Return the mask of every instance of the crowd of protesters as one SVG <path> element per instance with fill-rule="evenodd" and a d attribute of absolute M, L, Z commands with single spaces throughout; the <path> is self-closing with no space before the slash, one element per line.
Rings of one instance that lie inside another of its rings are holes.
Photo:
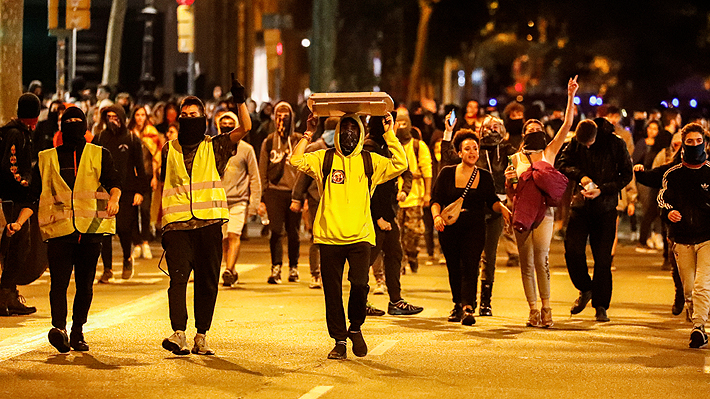
<path fill-rule="evenodd" d="M 400 275 L 442 262 L 447 266 L 453 306 L 447 320 L 473 326 L 477 317 L 491 317 L 497 252 L 507 255 L 506 266 L 519 266 L 526 299 L 530 308 L 526 326 L 547 328 L 553 325 L 548 257 L 551 240 L 563 239 L 569 277 L 580 293 L 569 311 L 577 315 L 591 302 L 597 322 L 607 322 L 612 293 L 613 260 L 619 236 L 619 220 L 628 220 L 637 252 L 662 254 L 664 270 L 672 270 L 676 293 L 671 311 L 693 323 L 689 346 L 697 348 L 708 344 L 704 328 L 710 306 L 710 246 L 710 209 L 707 119 L 690 115 L 685 122 L 677 109 L 634 113 L 632 118 L 615 106 L 603 105 L 583 115 L 573 101 L 579 86 L 575 78 L 568 81 L 566 108 L 545 109 L 539 102 L 528 108 L 514 101 L 503 109 L 479 107 L 478 101 L 438 107 L 427 102 L 399 105 L 392 116 L 309 118 L 304 104 L 256 103 L 245 96 L 244 87 L 236 82 L 226 97 L 218 86 L 205 104 L 195 97 L 136 102 L 128 93 L 112 94 L 109 86 L 75 93 L 68 99 L 46 99 L 37 83 L 19 99 L 17 118 L 2 128 L 2 200 L 6 226 L 3 243 L 3 266 L 0 288 L 0 316 L 34 314 L 17 289 L 19 266 L 28 256 L 31 241 L 48 241 L 53 326 L 48 339 L 60 352 L 89 350 L 81 329 L 88 315 L 96 263 L 100 256 L 104 269 L 97 282 L 107 284 L 114 282 L 112 243 L 115 232 L 121 247 L 122 280 L 132 278 L 135 258 L 152 259 L 151 241 L 162 241 L 171 280 L 169 295 L 172 335 L 163 341 L 164 349 L 187 355 L 185 289 L 194 269 L 196 336 L 192 353 L 213 354 L 204 338 L 212 319 L 220 273 L 225 288 L 239 283 L 236 262 L 249 222 L 260 216 L 271 253 L 269 284 L 282 284 L 283 238 L 287 238 L 288 283 L 298 282 L 302 223 L 312 243 L 309 254 L 310 288 L 324 290 L 328 331 L 336 343 L 328 358 L 345 359 L 348 338 L 356 355 L 364 356 L 368 350 L 360 329 L 366 317 L 386 314 L 368 302 L 370 266 L 376 279 L 371 294 L 389 294 L 387 314 L 416 315 L 424 309 L 403 300 Z M 77 284 L 71 335 L 66 333 L 66 292 L 73 267 Z M 350 263 L 350 325 L 346 328 L 342 299 L 343 264 Z M 62 195 L 95 201 L 81 209 L 59 209 Z M 590 277 L 585 256 L 588 241 L 594 258 L 594 273 Z M 62 225 L 57 212 L 66 212 L 73 225 Z M 35 235 L 30 227 L 33 218 L 40 228 Z M 80 178 L 81 171 L 91 171 L 91 178 Z M 359 183 L 350 180 L 350 174 L 360 175 Z"/>

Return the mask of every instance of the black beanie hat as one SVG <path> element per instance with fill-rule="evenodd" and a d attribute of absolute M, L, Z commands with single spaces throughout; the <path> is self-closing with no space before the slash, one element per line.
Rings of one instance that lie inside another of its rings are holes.
<path fill-rule="evenodd" d="M 23 119 L 30 119 L 39 117 L 41 104 L 39 98 L 35 94 L 31 93 L 25 93 L 20 96 L 18 101 L 18 105 L 17 112 L 18 118 Z"/>
<path fill-rule="evenodd" d="M 86 117 L 83 111 L 78 107 L 74 106 L 70 106 L 65 110 L 63 114 L 62 113 L 61 122 L 63 123 L 68 120 L 74 118 L 80 118 L 86 125 Z"/>

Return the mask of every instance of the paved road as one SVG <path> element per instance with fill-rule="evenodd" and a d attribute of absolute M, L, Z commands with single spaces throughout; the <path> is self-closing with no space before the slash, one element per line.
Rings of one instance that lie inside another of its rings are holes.
<path fill-rule="evenodd" d="M 478 319 L 472 328 L 446 322 L 451 305 L 445 267 L 441 265 L 422 266 L 419 274 L 402 276 L 405 298 L 426 308 L 418 317 L 370 317 L 362 329 L 371 351 L 367 357 L 336 361 L 324 359 L 333 344 L 326 332 L 322 291 L 308 289 L 306 265 L 301 268 L 302 282 L 267 285 L 268 243 L 259 237 L 244 244 L 240 261 L 240 283 L 232 289 L 220 287 L 214 323 L 207 337 L 217 356 L 175 356 L 160 347 L 161 340 L 170 333 L 166 289 L 169 280 L 156 268 L 158 260 L 138 260 L 134 279 L 95 286 L 94 300 L 85 335 L 92 349 L 86 353 L 58 354 L 45 340 L 50 324 L 48 300 L 48 275 L 20 291 L 40 310 L 30 317 L 0 317 L 0 393 L 13 398 L 162 398 L 167 397 L 234 398 L 444 398 L 453 397 L 508 398 L 656 398 L 708 398 L 710 385 L 710 351 L 687 349 L 690 326 L 683 317 L 669 314 L 673 293 L 671 277 L 660 269 L 660 255 L 637 254 L 631 246 L 621 246 L 617 255 L 610 323 L 594 323 L 592 308 L 570 318 L 569 307 L 576 295 L 564 268 L 561 242 L 554 242 L 551 259 L 554 327 L 548 330 L 525 328 L 527 309 L 518 268 L 498 267 L 493 302 L 494 317 Z M 378 307 L 386 307 L 386 296 L 369 297 Z M 304 266 L 307 259 L 307 243 L 301 249 Z M 188 338 L 196 333 L 191 325 Z"/>

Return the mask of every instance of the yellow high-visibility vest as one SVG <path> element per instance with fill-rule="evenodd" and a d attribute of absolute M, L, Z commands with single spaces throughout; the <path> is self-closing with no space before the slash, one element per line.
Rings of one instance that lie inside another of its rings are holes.
<path fill-rule="evenodd" d="M 39 202 L 38 217 L 41 234 L 44 240 L 70 235 L 76 231 L 83 234 L 115 234 L 116 224 L 115 217 L 110 217 L 106 211 L 107 204 L 110 196 L 100 182 L 102 158 L 102 147 L 87 143 L 84 148 L 78 167 L 73 191 L 60 175 L 60 168 L 57 152 L 54 148 L 39 152 L 39 168 L 42 180 L 42 191 Z"/>
<path fill-rule="evenodd" d="M 192 176 L 188 174 L 184 162 L 182 150 L 177 140 L 173 140 L 168 143 L 168 149 L 165 181 L 162 197 L 162 225 L 165 226 L 170 223 L 186 221 L 194 218 L 202 220 L 229 219 L 226 197 L 215 162 L 213 146 L 209 137 L 199 144 L 193 163 Z"/>

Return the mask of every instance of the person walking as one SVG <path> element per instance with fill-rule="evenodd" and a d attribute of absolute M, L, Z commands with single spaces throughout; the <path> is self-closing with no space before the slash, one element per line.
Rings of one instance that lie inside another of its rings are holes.
<path fill-rule="evenodd" d="M 308 118 L 306 131 L 294 149 L 290 162 L 301 171 L 308 174 L 319 182 L 322 195 L 314 225 L 314 243 L 320 244 L 321 264 L 321 273 L 326 306 L 326 318 L 329 334 L 335 341 L 335 345 L 328 355 L 328 359 L 345 359 L 347 355 L 347 339 L 351 339 L 353 353 L 358 357 L 366 356 L 368 348 L 360 329 L 366 318 L 367 295 L 369 290 L 368 279 L 371 247 L 375 244 L 375 234 L 370 207 L 371 196 L 376 185 L 387 181 L 402 173 L 407 167 L 406 155 L 393 130 L 392 115 L 386 116 L 384 124 L 384 138 L 392 155 L 390 159 L 362 150 L 366 132 L 358 115 L 346 114 L 341 117 L 336 129 L 334 140 L 335 148 L 304 153 L 317 124 L 317 118 L 312 115 Z M 350 325 L 347 329 L 342 296 L 342 277 L 346 260 L 349 265 L 348 279 L 351 285 L 348 307 L 348 317 Z"/>

